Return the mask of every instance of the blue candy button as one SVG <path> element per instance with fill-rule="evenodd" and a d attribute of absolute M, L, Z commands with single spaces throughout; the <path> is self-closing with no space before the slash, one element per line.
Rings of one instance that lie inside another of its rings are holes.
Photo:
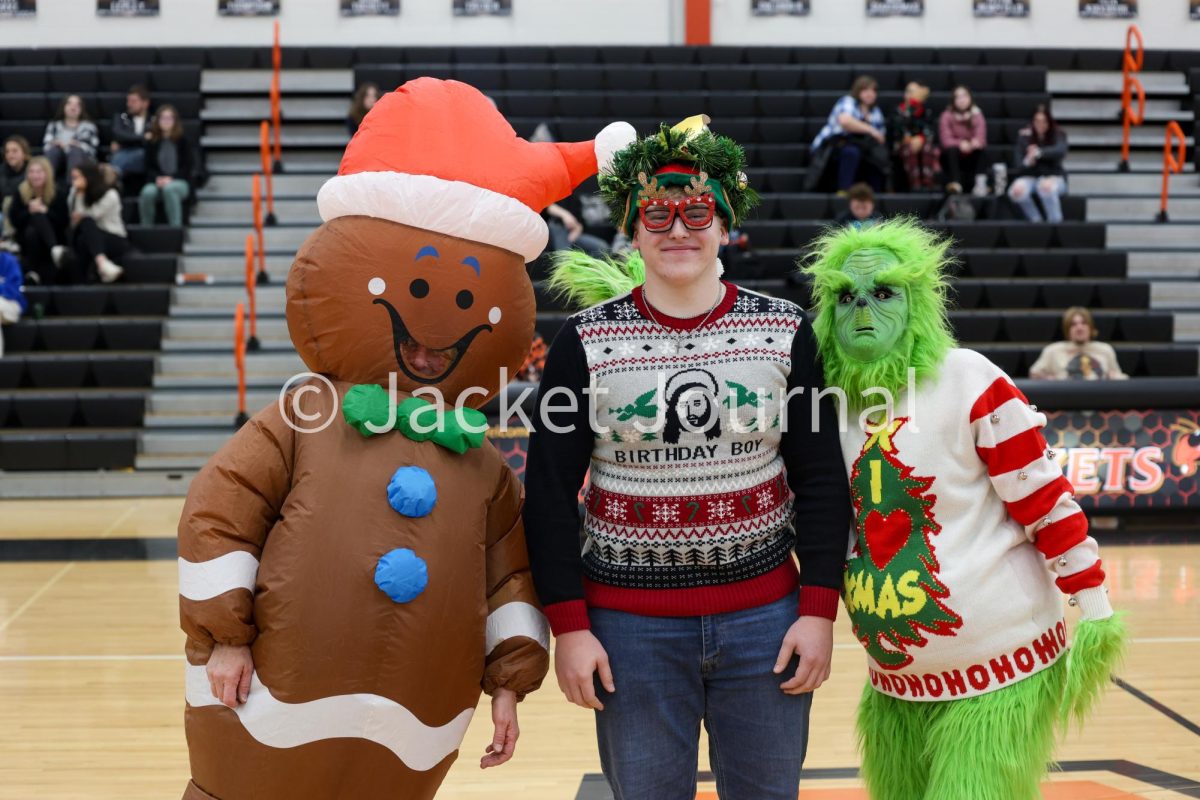
<path fill-rule="evenodd" d="M 390 551 L 379 559 L 375 572 L 375 583 L 389 598 L 398 603 L 406 603 L 412 601 L 424 591 L 428 583 L 428 575 L 426 562 L 415 554 L 411 549 L 401 548 Z"/>
<path fill-rule="evenodd" d="M 430 513 L 437 500 L 437 490 L 432 477 L 425 469 L 413 466 L 397 468 L 387 487 L 387 495 L 390 506 L 396 511 L 408 517 L 422 517 Z"/>

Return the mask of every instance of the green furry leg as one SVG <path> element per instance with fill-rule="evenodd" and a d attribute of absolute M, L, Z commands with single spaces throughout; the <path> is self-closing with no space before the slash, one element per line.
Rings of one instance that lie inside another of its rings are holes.
<path fill-rule="evenodd" d="M 872 800 L 919 800 L 924 797 L 929 775 L 929 760 L 926 755 L 930 718 L 944 704 L 907 702 L 877 692 L 867 683 L 858 709 L 857 730 L 859 747 L 862 757 L 861 775 Z"/>
<path fill-rule="evenodd" d="M 1061 727 L 1065 733 L 1072 719 L 1081 725 L 1101 696 L 1124 653 L 1127 633 L 1123 613 L 1118 613 L 1102 620 L 1082 620 L 1076 625 L 1067 655 L 1066 682 L 1061 708 Z"/>
<path fill-rule="evenodd" d="M 1039 785 L 1047 770 L 1056 739 L 1056 723 L 1066 679 L 1066 666 L 1061 658 L 1055 665 L 1001 690 L 971 698 L 941 704 L 929 732 L 927 753 L 931 760 L 929 787 L 922 800 L 1037 800 L 1040 796 Z"/>

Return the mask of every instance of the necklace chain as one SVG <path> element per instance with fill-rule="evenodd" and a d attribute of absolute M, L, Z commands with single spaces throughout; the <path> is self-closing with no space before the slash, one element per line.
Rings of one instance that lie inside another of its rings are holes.
<path fill-rule="evenodd" d="M 680 349 L 685 339 L 689 337 L 693 332 L 702 328 L 709 320 L 713 312 L 720 303 L 725 294 L 726 289 L 724 284 L 719 284 L 719 291 L 712 305 L 699 324 L 692 328 L 680 331 L 674 330 L 657 319 L 654 313 L 654 307 L 650 301 L 644 287 L 642 295 L 651 319 L 658 326 L 674 334 L 676 345 L 676 349 Z"/>

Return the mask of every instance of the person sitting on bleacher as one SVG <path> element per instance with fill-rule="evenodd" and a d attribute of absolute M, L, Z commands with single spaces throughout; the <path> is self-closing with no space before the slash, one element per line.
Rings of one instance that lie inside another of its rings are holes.
<path fill-rule="evenodd" d="M 1062 319 L 1062 327 L 1065 340 L 1053 343 L 1045 347 L 1037 360 L 1030 369 L 1030 378 L 1049 380 L 1087 380 L 1126 379 L 1130 376 L 1123 373 L 1112 345 L 1092 339 L 1097 333 L 1090 310 L 1079 306 L 1066 309 Z"/>
<path fill-rule="evenodd" d="M 72 94 L 65 97 L 54 117 L 47 125 L 43 140 L 43 152 L 53 167 L 56 175 L 63 175 L 87 161 L 94 160 L 99 142 L 98 128 L 91 120 L 79 95 Z"/>
<path fill-rule="evenodd" d="M 113 116 L 111 131 L 111 152 L 110 163 L 121 178 L 130 175 L 141 175 L 145 173 L 145 149 L 150 130 L 150 114 L 151 96 L 145 86 L 138 84 L 129 88 L 126 98 L 126 110 Z"/>
<path fill-rule="evenodd" d="M 981 184 L 979 177 L 986 169 L 983 158 L 987 142 L 987 129 L 985 115 L 974 102 L 970 90 L 964 85 L 954 87 L 952 103 L 942 112 L 939 121 L 939 136 L 942 149 L 942 160 L 947 181 L 946 188 L 949 193 L 956 194 L 964 191 L 964 179 L 973 180 L 978 188 Z M 986 175 L 982 174 L 983 186 L 986 195 Z"/>
<path fill-rule="evenodd" d="M 22 135 L 12 135 L 7 138 L 4 147 L 4 163 L 0 170 L 0 215 L 3 219 L 0 228 L 0 248 L 15 251 L 19 246 L 16 240 L 9 216 L 9 210 L 12 196 L 21 182 L 25 179 L 26 168 L 31 154 L 29 143 Z"/>
<path fill-rule="evenodd" d="M 22 290 L 23 284 L 21 267 L 13 255 L 6 252 L 0 252 L 0 325 L 14 324 L 19 321 L 21 315 L 27 308 L 27 302 Z M 3 333 L 0 329 L 0 357 L 3 357 Z"/>
<path fill-rule="evenodd" d="M 1056 125 L 1047 105 L 1039 104 L 1034 112 L 1030 126 L 1020 130 L 1014 152 L 1015 178 L 1009 187 L 1008 196 L 1019 207 L 1026 218 L 1032 221 L 1042 221 L 1043 217 L 1032 198 L 1035 190 L 1045 212 L 1045 220 L 1055 224 L 1063 220 L 1060 197 L 1066 193 L 1067 187 L 1064 161 L 1068 148 L 1067 134 Z"/>
<path fill-rule="evenodd" d="M 82 164 L 71 172 L 72 187 L 68 199 L 75 257 L 75 278 L 91 283 L 97 279 L 104 283 L 110 283 L 121 277 L 124 269 L 111 260 L 125 254 L 129 248 L 126 231 L 122 218 L 122 201 L 116 189 L 107 181 L 96 163 L 90 161 Z"/>
<path fill-rule="evenodd" d="M 930 91 L 928 87 L 914 81 L 907 84 L 904 97 L 891 121 L 892 146 L 906 174 L 909 192 L 934 191 L 940 167 L 940 149 L 935 136 L 935 126 L 932 113 L 927 104 Z"/>
<path fill-rule="evenodd" d="M 373 107 L 379 98 L 380 92 L 378 87 L 375 83 L 367 82 L 360 85 L 354 93 L 350 109 L 346 121 L 348 131 L 351 137 L 357 132 L 359 126 L 366 115 Z"/>
<path fill-rule="evenodd" d="M 177 110 L 172 105 L 163 105 L 155 116 L 149 131 L 149 139 L 145 151 L 146 184 L 142 188 L 139 199 L 140 221 L 142 225 L 156 225 L 156 211 L 158 198 L 162 198 L 168 225 L 178 227 L 183 226 L 183 206 L 189 195 L 194 160 Z"/>
<path fill-rule="evenodd" d="M 25 177 L 12 195 L 8 213 L 14 232 L 14 240 L 20 245 L 22 262 L 28 284 L 52 284 L 57 282 L 58 267 L 62 260 L 69 218 L 65 193 L 57 189 L 53 168 L 47 158 L 38 155 L 29 160 Z"/>
<path fill-rule="evenodd" d="M 868 227 L 882 220 L 881 216 L 877 210 L 875 193 L 868 184 L 859 182 L 850 187 L 848 194 L 848 208 L 835 218 L 836 226 L 850 226 L 858 228 Z"/>
<path fill-rule="evenodd" d="M 858 180 L 865 181 L 877 191 L 883 191 L 885 181 L 890 169 L 890 159 L 886 145 L 886 123 L 882 111 L 877 107 L 878 85 L 874 79 L 866 75 L 856 78 L 848 94 L 839 99 L 831 111 L 827 122 L 813 141 L 811 147 L 812 154 L 804 191 L 816 191 L 831 160 L 836 166 L 838 193 L 844 193 Z"/>

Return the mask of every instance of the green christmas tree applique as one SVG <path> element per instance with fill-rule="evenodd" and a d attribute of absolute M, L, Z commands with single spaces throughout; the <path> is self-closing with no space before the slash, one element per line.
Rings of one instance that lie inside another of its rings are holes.
<path fill-rule="evenodd" d="M 927 492 L 934 478 L 912 475 L 912 468 L 900 461 L 892 438 L 908 420 L 900 417 L 869 437 L 853 465 L 850 481 L 852 501 L 856 512 L 856 544 L 845 573 L 845 603 L 852 619 L 854 635 L 882 668 L 899 669 L 914 661 L 908 647 L 923 647 L 927 641 L 924 632 L 952 637 L 963 622 L 960 617 L 942 602 L 950 593 L 937 577 L 939 566 L 931 539 L 942 530 L 934 518 L 935 496 Z"/>
<path fill-rule="evenodd" d="M 760 398 L 758 393 L 737 382 L 726 380 L 726 384 L 731 390 L 730 394 L 723 399 L 723 406 L 728 407 L 738 408 L 747 405 L 757 409 L 762 401 L 771 399 L 771 393 L 766 393 Z"/>
<path fill-rule="evenodd" d="M 658 415 L 658 409 L 653 399 L 658 389 L 651 389 L 636 398 L 633 403 L 628 404 L 620 408 L 609 408 L 609 414 L 617 414 L 617 421 L 624 422 L 629 420 L 636 416 L 656 419 Z"/>

